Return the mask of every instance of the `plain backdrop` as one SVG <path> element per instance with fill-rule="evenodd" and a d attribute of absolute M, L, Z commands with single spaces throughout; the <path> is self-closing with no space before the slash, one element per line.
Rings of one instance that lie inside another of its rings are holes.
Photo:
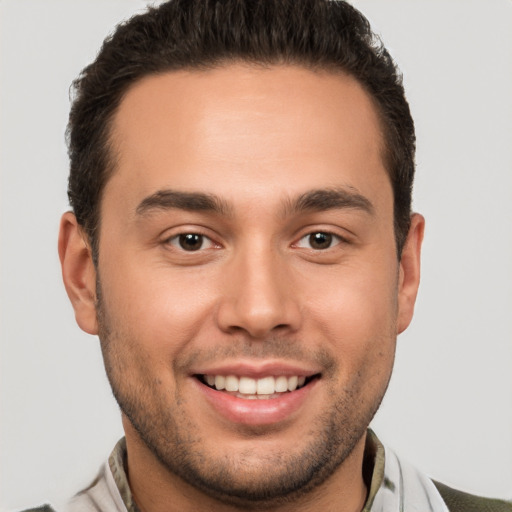
<path fill-rule="evenodd" d="M 453 486 L 477 493 L 512 498 L 512 4 L 511 0 L 359 0 L 354 2 L 370 19 L 404 72 L 405 85 L 417 127 L 418 145 L 414 208 L 427 217 L 423 262 L 423 275 L 415 319 L 407 332 L 399 337 L 395 372 L 388 394 L 373 425 L 382 440 L 425 472 Z M 134 0 L 0 0 L 0 53 L 1 269 L 0 508 L 3 512 L 48 501 L 58 505 L 91 480 L 121 434 L 120 416 L 105 377 L 97 339 L 84 334 L 77 327 L 61 282 L 56 247 L 59 217 L 68 207 L 66 195 L 67 161 L 64 134 L 69 106 L 68 89 L 72 80 L 94 57 L 103 39 L 120 20 L 142 9 L 146 2 Z"/>

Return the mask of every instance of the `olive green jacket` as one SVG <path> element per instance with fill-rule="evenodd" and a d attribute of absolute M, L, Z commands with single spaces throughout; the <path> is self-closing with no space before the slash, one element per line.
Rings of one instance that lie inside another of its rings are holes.
<path fill-rule="evenodd" d="M 453 489 L 441 483 L 433 481 L 446 504 L 450 512 L 512 512 L 512 502 L 480 497 Z"/>

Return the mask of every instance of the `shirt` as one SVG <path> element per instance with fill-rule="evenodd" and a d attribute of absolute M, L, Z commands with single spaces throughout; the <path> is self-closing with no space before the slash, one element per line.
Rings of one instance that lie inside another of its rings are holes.
<path fill-rule="evenodd" d="M 389 449 L 384 446 L 373 432 L 369 429 L 366 442 L 363 473 L 368 489 L 368 497 L 362 512 L 435 512 L 450 512 L 433 482 L 427 477 L 405 462 L 401 460 Z M 101 469 L 97 477 L 88 487 L 77 494 L 70 502 L 66 512 L 140 512 L 130 490 L 126 470 L 126 443 L 124 437 L 116 445 L 107 462 Z"/>

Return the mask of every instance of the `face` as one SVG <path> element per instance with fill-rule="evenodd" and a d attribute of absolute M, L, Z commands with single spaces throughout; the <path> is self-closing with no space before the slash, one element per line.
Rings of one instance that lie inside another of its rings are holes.
<path fill-rule="evenodd" d="M 218 499 L 277 499 L 303 492 L 330 479 L 350 463 L 351 455 L 364 444 L 365 431 L 384 394 L 392 369 L 396 336 L 409 323 L 417 285 L 416 267 L 419 243 L 406 245 L 401 263 L 397 259 L 393 226 L 393 195 L 382 157 L 383 142 L 375 107 L 358 83 L 346 75 L 314 72 L 294 67 L 255 68 L 233 65 L 209 71 L 168 73 L 143 79 L 126 94 L 115 117 L 111 133 L 118 165 L 102 197 L 98 276 L 90 272 L 85 281 L 97 283 L 97 315 L 75 307 L 80 325 L 89 332 L 99 331 L 108 376 L 122 410 L 128 443 L 138 444 L 168 472 Z"/>

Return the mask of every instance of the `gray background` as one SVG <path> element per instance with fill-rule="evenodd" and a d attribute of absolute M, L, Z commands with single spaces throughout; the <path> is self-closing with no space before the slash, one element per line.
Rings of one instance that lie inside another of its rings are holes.
<path fill-rule="evenodd" d="M 395 376 L 373 427 L 385 442 L 424 471 L 449 484 L 473 492 L 512 498 L 512 2 L 508 0 L 359 0 L 354 2 L 372 21 L 403 70 L 418 135 L 418 172 L 414 205 L 427 219 L 422 281 L 415 319 L 407 332 L 400 337 Z M 94 56 L 104 37 L 118 21 L 145 6 L 142 0 L 4 0 L 0 2 L 0 58 L 1 266 L 0 429 L 0 510 L 5 511 L 50 500 L 57 505 L 91 480 L 122 432 L 118 412 L 103 371 L 97 339 L 84 334 L 77 328 L 61 282 L 56 247 L 59 216 L 66 208 L 67 159 L 63 136 L 69 107 L 68 88 L 71 81 Z"/>

